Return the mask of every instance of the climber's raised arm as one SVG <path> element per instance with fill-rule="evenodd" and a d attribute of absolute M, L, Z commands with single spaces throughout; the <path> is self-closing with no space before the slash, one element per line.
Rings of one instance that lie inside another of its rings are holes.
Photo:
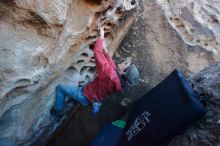
<path fill-rule="evenodd" d="M 106 67 L 109 65 L 108 61 L 105 54 L 104 53 L 104 30 L 105 29 L 101 28 L 99 30 L 99 36 L 97 40 L 96 41 L 94 49 L 94 55 L 96 63 L 97 69 L 97 73 L 100 74 L 104 72 L 105 72 Z"/>

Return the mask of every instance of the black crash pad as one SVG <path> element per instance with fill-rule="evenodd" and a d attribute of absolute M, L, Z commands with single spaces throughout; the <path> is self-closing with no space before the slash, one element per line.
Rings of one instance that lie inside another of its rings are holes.
<path fill-rule="evenodd" d="M 134 105 L 127 120 L 126 125 L 124 130 L 120 141 L 118 145 L 121 146 L 152 146 L 159 145 L 164 142 L 168 140 L 173 136 L 179 133 L 185 129 L 192 122 L 196 120 L 205 114 L 205 110 L 203 106 L 198 99 L 198 95 L 194 92 L 189 83 L 180 71 L 175 70 L 164 80 L 149 92 L 139 99 Z"/>

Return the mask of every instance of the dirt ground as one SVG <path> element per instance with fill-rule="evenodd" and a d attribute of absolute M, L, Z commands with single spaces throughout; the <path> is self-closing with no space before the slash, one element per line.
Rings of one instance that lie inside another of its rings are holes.
<path fill-rule="evenodd" d="M 194 47 L 186 45 L 168 23 L 163 14 L 163 12 L 154 0 L 145 0 L 142 4 L 140 10 L 140 14 L 129 32 L 122 42 L 114 57 L 116 63 L 120 63 L 125 57 L 132 57 L 132 61 L 136 64 L 140 72 L 140 84 L 134 87 L 130 87 L 123 93 L 118 93 L 113 95 L 103 102 L 101 110 L 96 117 L 91 117 L 91 107 L 81 107 L 71 120 L 69 124 L 56 139 L 50 142 L 49 146 L 69 145 L 74 146 L 85 146 L 89 144 L 104 124 L 108 123 L 121 118 L 128 110 L 129 112 L 130 104 L 127 106 L 123 106 L 119 103 L 125 98 L 133 101 L 139 98 L 157 84 L 176 68 L 178 68 L 184 72 L 187 76 L 196 73 L 205 67 L 214 62 L 213 55 L 199 47 Z"/>

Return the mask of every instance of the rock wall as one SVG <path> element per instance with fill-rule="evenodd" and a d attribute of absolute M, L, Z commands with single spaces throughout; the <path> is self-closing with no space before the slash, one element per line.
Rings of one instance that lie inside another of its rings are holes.
<path fill-rule="evenodd" d="M 52 121 L 49 115 L 49 110 L 53 104 L 54 100 L 54 88 L 57 83 L 60 83 L 79 86 L 83 85 L 85 80 L 91 80 L 95 72 L 95 66 L 92 49 L 97 35 L 97 29 L 100 25 L 106 29 L 105 40 L 108 49 L 113 53 L 125 35 L 137 14 L 137 1 L 127 0 L 54 0 L 1 0 L 0 5 L 0 106 L 0 145 L 28 145 L 34 142 L 42 132 L 45 132 Z M 146 0 L 141 3 L 143 11 L 127 36 L 120 46 L 121 50 L 115 54 L 116 61 L 118 61 L 123 57 L 130 55 L 140 70 L 140 85 L 128 91 L 126 95 L 120 95 L 121 98 L 125 97 L 132 100 L 140 96 L 155 85 L 175 68 L 180 68 L 188 75 L 191 73 L 197 73 L 205 67 L 219 60 L 220 60 L 220 55 L 215 53 L 219 51 L 219 2 L 212 0 L 189 0 L 185 1 L 179 0 L 175 1 L 167 0 Z M 218 129 L 218 117 L 215 118 L 215 114 L 218 115 L 219 110 L 216 108 L 211 110 L 211 115 L 203 127 L 202 136 L 203 144 L 212 145 L 218 144 L 219 140 L 215 134 L 219 134 Z M 214 71 L 207 69 L 204 73 L 205 77 L 201 81 L 207 81 L 200 84 L 199 80 L 191 79 L 199 83 L 196 87 L 206 90 L 204 94 L 212 93 L 210 95 L 216 97 L 213 104 L 215 108 L 220 100 L 216 100 L 218 96 L 218 87 L 214 83 L 219 84 L 217 78 L 218 68 Z M 201 140 L 201 136 L 194 132 L 199 129 L 190 129 L 185 138 L 183 135 L 174 139 L 169 145 L 198 145 Z M 87 108 L 81 108 L 74 120 L 78 122 L 78 131 L 81 130 L 81 137 L 91 132 L 91 125 L 90 129 L 81 123 L 85 118 L 85 113 L 89 117 Z M 112 120 L 106 112 L 113 114 L 107 107 L 102 114 L 101 119 L 105 119 Z M 190 143 L 196 136 L 198 138 L 194 143 Z M 89 139 L 85 137 L 78 143 Z M 93 130 L 93 135 L 89 137 L 91 140 L 95 133 Z M 85 134 L 82 129 L 89 131 Z M 210 126 L 212 130 L 207 130 Z M 197 76 L 203 76 L 202 73 Z M 110 108 L 116 106 L 110 105 Z"/>
<path fill-rule="evenodd" d="M 219 29 L 220 23 L 219 24 L 220 19 L 220 10 L 219 12 L 220 2 L 217 0 L 175 0 L 177 1 L 169 0 L 157 0 L 158 3 L 162 8 L 168 21 L 171 25 L 178 33 L 187 44 L 194 46 L 198 45 L 201 46 L 209 51 L 211 51 L 215 53 L 219 52 L 220 44 L 220 31 Z"/>
<path fill-rule="evenodd" d="M 106 45 L 110 50 L 113 53 L 122 39 L 132 22 L 137 13 L 137 9 L 133 9 L 138 5 L 138 1 L 124 0 L 91 0 L 32 0 L 2 0 L 0 3 L 0 87 L 0 145 L 23 145 L 32 143 L 51 123 L 49 114 L 49 110 L 53 104 L 54 100 L 54 88 L 57 83 L 60 83 L 79 86 L 84 84 L 85 80 L 91 80 L 95 73 L 95 64 L 92 50 L 97 36 L 98 27 L 104 27 L 105 31 L 105 41 Z"/>

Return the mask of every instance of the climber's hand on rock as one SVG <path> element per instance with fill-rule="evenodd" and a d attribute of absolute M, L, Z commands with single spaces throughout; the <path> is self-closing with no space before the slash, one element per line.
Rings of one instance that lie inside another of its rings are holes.
<path fill-rule="evenodd" d="M 104 28 L 99 28 L 99 37 L 104 38 Z"/>

